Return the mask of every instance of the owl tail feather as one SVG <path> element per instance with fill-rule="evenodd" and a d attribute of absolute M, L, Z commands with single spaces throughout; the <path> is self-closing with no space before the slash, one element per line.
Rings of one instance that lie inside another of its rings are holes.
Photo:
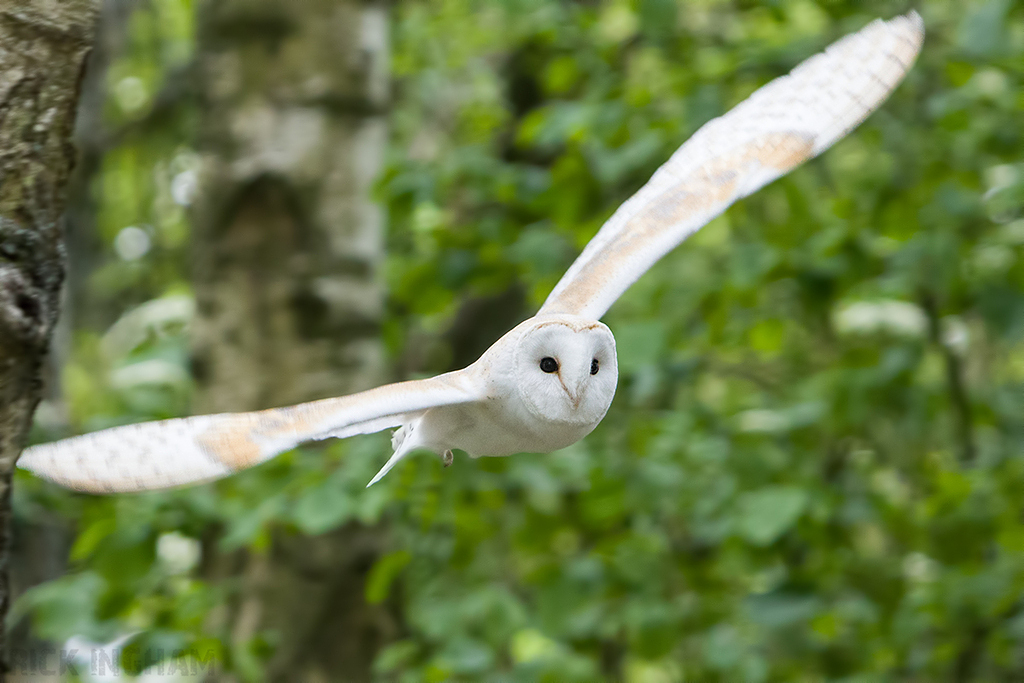
<path fill-rule="evenodd" d="M 402 426 L 393 433 L 392 440 L 392 445 L 394 452 L 392 456 L 366 486 L 368 488 L 380 480 L 402 459 L 409 453 L 416 448 L 415 440 L 410 438 L 415 427 L 415 423 L 411 423 Z"/>
<path fill-rule="evenodd" d="M 408 454 L 409 450 L 400 450 L 395 452 L 387 462 L 371 480 L 367 485 L 366 488 L 368 488 L 380 480 L 403 458 Z"/>
<path fill-rule="evenodd" d="M 367 485 L 367 488 L 369 488 L 385 477 L 383 476 L 392 470 L 390 469 L 399 463 L 397 462 L 411 453 L 412 449 L 400 449 L 394 452 L 394 454 L 384 465 L 381 469 Z"/>

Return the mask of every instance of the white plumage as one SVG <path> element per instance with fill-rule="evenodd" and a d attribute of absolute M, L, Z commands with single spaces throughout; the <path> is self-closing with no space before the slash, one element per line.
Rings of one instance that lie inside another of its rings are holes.
<path fill-rule="evenodd" d="M 885 99 L 915 61 L 923 39 L 922 19 L 913 12 L 886 22 L 876 20 L 763 87 L 726 114 L 705 124 L 607 221 L 562 278 L 537 314 L 502 337 L 476 362 L 465 369 L 429 379 L 392 384 L 353 395 L 257 412 L 193 417 L 119 427 L 25 450 L 18 465 L 64 486 L 88 492 L 139 491 L 215 479 L 262 462 L 305 441 L 346 437 L 399 426 L 393 441 L 395 453 L 370 484 L 378 480 L 409 452 L 422 448 L 442 454 L 449 463 L 453 448 L 474 456 L 553 451 L 582 439 L 603 419 L 615 392 L 617 373 L 614 336 L 599 319 L 617 298 L 660 258 L 732 204 L 828 148 L 858 124 Z"/>

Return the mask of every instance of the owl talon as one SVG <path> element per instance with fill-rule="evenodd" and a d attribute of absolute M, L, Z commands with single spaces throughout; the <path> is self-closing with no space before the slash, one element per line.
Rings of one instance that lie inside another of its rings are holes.
<path fill-rule="evenodd" d="M 444 468 L 451 466 L 454 460 L 453 452 L 450 450 L 445 450 L 441 455 Z"/>

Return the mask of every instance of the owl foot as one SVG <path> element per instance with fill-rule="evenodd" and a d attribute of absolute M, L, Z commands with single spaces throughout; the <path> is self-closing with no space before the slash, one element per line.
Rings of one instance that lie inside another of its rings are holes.
<path fill-rule="evenodd" d="M 407 424 L 401 426 L 392 433 L 391 443 L 393 451 L 398 451 L 412 430 L 412 424 Z"/>
<path fill-rule="evenodd" d="M 452 465 L 454 458 L 452 450 L 446 450 L 441 454 L 443 465 L 446 468 Z"/>

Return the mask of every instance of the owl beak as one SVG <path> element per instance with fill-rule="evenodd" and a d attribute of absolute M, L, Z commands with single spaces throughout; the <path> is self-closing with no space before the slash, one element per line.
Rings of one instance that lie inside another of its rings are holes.
<path fill-rule="evenodd" d="M 559 380 L 564 390 L 568 396 L 572 404 L 574 409 L 579 407 L 583 395 L 586 376 L 582 376 L 578 378 L 571 377 L 562 372 L 559 372 Z"/>

